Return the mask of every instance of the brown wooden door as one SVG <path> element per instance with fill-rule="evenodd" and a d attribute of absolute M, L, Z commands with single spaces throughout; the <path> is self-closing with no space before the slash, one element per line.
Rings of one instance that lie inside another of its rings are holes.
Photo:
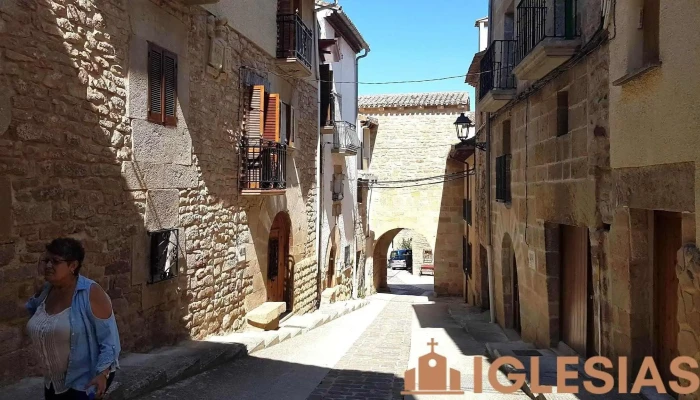
<path fill-rule="evenodd" d="M 285 287 L 287 272 L 287 268 L 289 233 L 284 218 L 276 218 L 271 229 L 268 244 L 268 274 L 267 285 L 268 301 L 279 302 L 288 300 L 285 297 Z"/>
<path fill-rule="evenodd" d="M 334 285 L 335 272 L 336 252 L 336 248 L 332 247 L 329 258 L 327 273 L 326 280 L 326 287 L 331 289 Z"/>
<path fill-rule="evenodd" d="M 677 320 L 678 296 L 678 281 L 676 275 L 676 266 L 677 252 L 682 245 L 681 213 L 654 211 L 654 308 L 655 352 L 655 360 L 664 382 L 677 379 L 670 374 L 670 362 L 679 355 L 677 349 L 677 339 L 679 332 L 679 328 Z"/>
<path fill-rule="evenodd" d="M 560 297 L 561 317 L 560 315 L 562 341 L 582 356 L 587 356 L 588 344 L 588 331 L 589 309 L 588 305 L 590 292 L 588 274 L 588 230 L 584 227 L 561 225 L 561 286 Z"/>

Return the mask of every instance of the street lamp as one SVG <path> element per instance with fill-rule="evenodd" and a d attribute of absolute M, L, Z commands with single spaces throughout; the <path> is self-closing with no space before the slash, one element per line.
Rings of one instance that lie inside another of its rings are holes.
<path fill-rule="evenodd" d="M 466 113 L 462 113 L 457 119 L 454 124 L 456 128 L 457 134 L 458 139 L 463 142 L 467 140 L 469 135 L 469 130 L 473 125 L 472 121 L 464 114 Z"/>
<path fill-rule="evenodd" d="M 469 129 L 476 125 L 464 114 L 466 113 L 462 113 L 457 119 L 454 124 L 456 128 L 457 134 L 458 139 L 463 143 L 469 140 Z M 477 142 L 475 136 L 474 141 L 474 146 L 478 149 L 485 151 L 486 147 L 486 142 Z"/>

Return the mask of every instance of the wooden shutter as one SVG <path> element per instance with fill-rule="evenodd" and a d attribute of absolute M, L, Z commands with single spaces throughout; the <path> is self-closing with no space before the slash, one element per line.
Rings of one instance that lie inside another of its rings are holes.
<path fill-rule="evenodd" d="M 246 126 L 247 133 L 250 138 L 262 138 L 264 129 L 265 92 L 264 85 L 255 85 L 252 90 L 249 115 L 249 119 Z"/>
<path fill-rule="evenodd" d="M 152 122 L 162 123 L 163 119 L 163 51 L 159 47 L 149 43 L 148 58 L 148 120 Z"/>
<path fill-rule="evenodd" d="M 176 125 L 177 117 L 176 118 L 177 100 L 177 56 L 173 53 L 164 50 L 163 55 L 163 109 L 164 113 L 163 118 L 163 122 L 167 125 Z"/>
<path fill-rule="evenodd" d="M 267 103 L 265 115 L 265 121 L 264 125 L 263 138 L 270 141 L 279 142 L 280 140 L 280 101 L 279 94 L 270 94 L 267 99 Z"/>

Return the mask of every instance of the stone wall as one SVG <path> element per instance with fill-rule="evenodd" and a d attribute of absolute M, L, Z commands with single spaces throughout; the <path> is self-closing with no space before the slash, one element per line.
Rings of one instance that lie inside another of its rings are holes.
<path fill-rule="evenodd" d="M 239 66 L 246 65 L 263 72 L 275 70 L 272 58 L 234 30 L 220 24 L 218 32 L 230 56 L 221 70 L 206 64 L 215 21 L 200 7 L 186 7 L 176 1 L 25 1 L 11 0 L 0 3 L 0 219 L 0 338 L 6 338 L 0 346 L 0 385 L 38 371 L 23 330 L 28 318 L 23 306 L 41 280 L 35 267 L 46 242 L 61 235 L 82 239 L 87 251 L 83 274 L 97 281 L 111 296 L 124 351 L 143 351 L 187 337 L 199 338 L 242 328 L 246 311 L 264 301 L 268 230 L 276 214 L 285 212 L 291 216 L 294 310 L 301 313 L 314 309 L 316 297 L 316 189 L 317 107 L 315 87 L 303 81 L 273 84 L 273 90 L 289 93 L 297 111 L 299 140 L 297 150 L 289 156 L 290 180 L 286 195 L 266 198 L 240 196 L 238 189 L 238 152 L 244 104 L 239 88 Z M 151 40 L 178 53 L 178 128 L 167 128 L 144 121 L 143 72 L 138 65 L 145 59 L 144 41 Z M 148 230 L 174 227 L 180 231 L 179 278 L 148 285 Z"/>
<path fill-rule="evenodd" d="M 491 192 L 494 229 L 493 242 L 494 283 L 497 321 L 503 326 L 512 327 L 514 311 L 510 306 L 514 268 L 511 264 L 514 253 L 520 291 L 522 334 L 524 340 L 547 346 L 556 344 L 559 340 L 559 275 L 558 224 L 589 227 L 594 253 L 595 249 L 594 233 L 612 221 L 612 210 L 608 143 L 607 108 L 608 85 L 607 76 L 608 51 L 605 44 L 571 68 L 564 71 L 527 98 L 501 110 L 491 123 Z M 508 144 L 503 142 L 507 122 L 510 122 L 511 186 L 512 201 L 508 203 L 496 202 L 496 183 L 495 167 L 496 157 L 508 152 Z M 568 133 L 557 135 L 557 91 L 569 91 Z M 483 224 L 485 207 L 480 193 L 477 218 Z M 593 257 L 592 264 L 595 272 L 599 267 L 600 257 Z"/>
<path fill-rule="evenodd" d="M 414 230 L 424 236 L 434 250 L 435 274 L 435 291 L 441 295 L 461 295 L 463 290 L 462 249 L 463 222 L 462 217 L 463 179 L 457 179 L 438 184 L 417 187 L 381 188 L 377 185 L 371 189 L 370 224 L 378 242 L 385 235 L 401 228 Z M 457 140 L 453 124 L 459 114 L 468 110 L 456 108 L 439 109 L 427 107 L 423 109 L 385 110 L 360 109 L 361 113 L 379 119 L 379 127 L 373 145 L 370 171 L 380 181 L 401 181 L 439 176 L 461 172 L 463 164 L 446 158 L 451 147 Z M 374 257 L 375 275 L 379 269 L 376 251 Z"/>

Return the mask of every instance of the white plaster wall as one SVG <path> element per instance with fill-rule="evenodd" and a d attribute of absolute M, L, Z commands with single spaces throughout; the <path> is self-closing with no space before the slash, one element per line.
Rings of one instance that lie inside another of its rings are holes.
<path fill-rule="evenodd" d="M 484 50 L 488 47 L 488 22 L 483 22 L 483 21 L 478 23 L 479 39 L 479 50 L 480 52 Z"/>

